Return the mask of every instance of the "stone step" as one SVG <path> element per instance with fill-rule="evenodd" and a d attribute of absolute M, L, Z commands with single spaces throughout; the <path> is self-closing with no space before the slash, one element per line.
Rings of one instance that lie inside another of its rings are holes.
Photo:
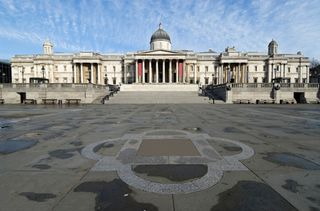
<path fill-rule="evenodd" d="M 122 91 L 117 94 L 113 97 L 111 97 L 109 101 L 106 103 L 111 104 L 206 104 L 210 103 L 210 102 L 207 97 L 199 96 L 198 97 L 198 92 L 185 92 L 187 91 L 182 92 L 176 91 L 178 92 L 153 92 L 149 91 L 141 92 L 131 92 L 133 91 L 124 92 Z"/>
<path fill-rule="evenodd" d="M 196 84 L 122 84 L 120 88 L 120 91 L 131 92 L 155 92 L 159 91 L 160 92 L 196 92 L 199 90 L 199 86 Z"/>

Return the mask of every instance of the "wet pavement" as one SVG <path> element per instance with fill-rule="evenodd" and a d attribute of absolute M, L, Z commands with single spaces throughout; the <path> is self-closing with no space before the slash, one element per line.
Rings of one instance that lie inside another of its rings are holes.
<path fill-rule="evenodd" d="M 320 210 L 320 105 L 214 105 L 210 104 L 166 105 L 144 105 L 91 105 L 75 107 L 0 105 L 0 210 L 158 210 L 172 210 L 176 211 L 195 210 Z M 212 161 L 224 159 L 228 162 L 242 152 L 242 148 L 231 142 L 222 142 L 223 139 L 232 140 L 250 147 L 254 151 L 254 155 L 247 159 L 239 160 L 246 169 L 240 168 L 235 171 L 225 169 L 215 185 L 199 191 L 187 193 L 167 194 L 146 191 L 127 184 L 119 174 L 128 163 L 135 163 L 130 167 L 136 177 L 149 181 L 151 185 L 158 183 L 167 185 L 188 184 L 208 174 L 208 166 L 205 159 L 198 159 L 198 154 L 186 153 L 184 147 L 177 147 L 177 141 L 170 146 L 170 140 L 185 140 L 179 131 L 185 131 L 196 139 L 191 144 L 197 143 L 196 149 Z M 88 146 L 105 140 L 110 140 L 97 146 L 94 150 L 108 165 L 108 157 L 116 159 L 110 164 L 119 163 L 119 171 L 98 171 L 93 169 L 99 161 L 85 157 L 81 152 Z M 161 147 L 159 140 L 166 144 L 164 151 L 158 158 L 148 148 L 141 148 L 141 154 L 137 154 L 140 142 L 138 139 L 129 139 L 135 135 L 149 132 L 149 138 L 141 140 L 156 140 L 158 145 L 149 145 L 154 148 Z M 206 144 L 213 148 L 209 151 Z M 172 137 L 167 139 L 161 139 L 166 136 Z"/>

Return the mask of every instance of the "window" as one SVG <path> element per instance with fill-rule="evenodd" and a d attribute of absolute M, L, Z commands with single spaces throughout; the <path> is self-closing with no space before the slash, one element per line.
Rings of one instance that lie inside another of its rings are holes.
<path fill-rule="evenodd" d="M 200 72 L 200 68 L 201 67 L 197 66 L 197 72 Z"/>
<path fill-rule="evenodd" d="M 58 70 L 58 66 L 56 64 L 55 69 L 57 72 Z"/>
<path fill-rule="evenodd" d="M 67 77 L 64 77 L 63 80 L 64 83 L 67 83 Z"/>
<path fill-rule="evenodd" d="M 19 81 L 19 79 L 15 79 L 15 83 L 18 83 Z"/>
<path fill-rule="evenodd" d="M 208 72 L 208 66 L 205 66 L 205 72 Z"/>
<path fill-rule="evenodd" d="M 68 66 L 64 65 L 64 71 L 67 71 L 67 67 Z"/>
<path fill-rule="evenodd" d="M 31 67 L 31 73 L 34 73 L 34 67 Z"/>
<path fill-rule="evenodd" d="M 254 83 L 257 83 L 258 79 L 257 77 L 252 78 L 254 79 Z"/>
<path fill-rule="evenodd" d="M 299 82 L 297 77 L 296 79 L 295 77 L 295 83 L 298 83 Z"/>
<path fill-rule="evenodd" d="M 57 83 L 59 82 L 59 78 L 57 76 L 55 79 L 56 84 Z"/>
<path fill-rule="evenodd" d="M 209 80 L 207 76 L 205 79 L 205 84 L 208 84 L 208 80 Z"/>
<path fill-rule="evenodd" d="M 107 72 L 107 66 L 104 66 L 104 71 Z"/>
<path fill-rule="evenodd" d="M 303 83 L 306 83 L 307 79 L 306 81 L 306 78 L 303 78 Z"/>
<path fill-rule="evenodd" d="M 262 80 L 263 83 L 266 83 L 266 78 L 263 77 Z"/>
<path fill-rule="evenodd" d="M 257 71 L 257 66 L 255 66 L 255 71 Z"/>
<path fill-rule="evenodd" d="M 296 67 L 296 72 L 298 72 L 298 67 Z"/>
<path fill-rule="evenodd" d="M 290 73 L 290 67 L 288 67 L 288 73 Z"/>
<path fill-rule="evenodd" d="M 114 65 L 113 67 L 113 71 L 115 72 L 116 71 L 116 67 Z"/>

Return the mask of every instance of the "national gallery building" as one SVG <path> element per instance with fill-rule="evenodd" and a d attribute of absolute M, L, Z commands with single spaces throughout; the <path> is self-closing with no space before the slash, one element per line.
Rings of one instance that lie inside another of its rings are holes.
<path fill-rule="evenodd" d="M 48 79 L 50 83 L 82 83 L 105 84 L 132 84 L 136 83 L 143 84 L 173 84 L 177 83 L 190 84 L 212 84 L 235 83 L 271 83 L 272 79 L 280 77 L 288 83 L 309 83 L 309 59 L 299 52 L 295 54 L 278 54 L 278 45 L 276 41 L 272 40 L 268 46 L 268 53 L 239 52 L 233 47 L 227 47 L 224 52 L 218 53 L 211 50 L 204 52 L 196 52 L 188 50 L 172 50 L 172 44 L 169 34 L 164 30 L 160 24 L 158 29 L 152 35 L 150 41 L 150 50 L 133 52 L 124 54 L 109 54 L 90 52 L 81 52 L 73 54 L 65 53 L 53 53 L 53 44 L 47 41 L 43 44 L 43 54 L 35 55 L 17 55 L 12 58 L 12 83 L 29 83 L 33 78 Z"/>

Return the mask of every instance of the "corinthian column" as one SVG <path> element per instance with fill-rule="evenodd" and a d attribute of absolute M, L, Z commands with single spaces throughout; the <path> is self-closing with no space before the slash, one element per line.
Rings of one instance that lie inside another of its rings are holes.
<path fill-rule="evenodd" d="M 149 83 L 150 83 L 154 82 L 152 80 L 152 67 L 151 63 L 152 61 L 153 60 L 149 59 Z"/>

